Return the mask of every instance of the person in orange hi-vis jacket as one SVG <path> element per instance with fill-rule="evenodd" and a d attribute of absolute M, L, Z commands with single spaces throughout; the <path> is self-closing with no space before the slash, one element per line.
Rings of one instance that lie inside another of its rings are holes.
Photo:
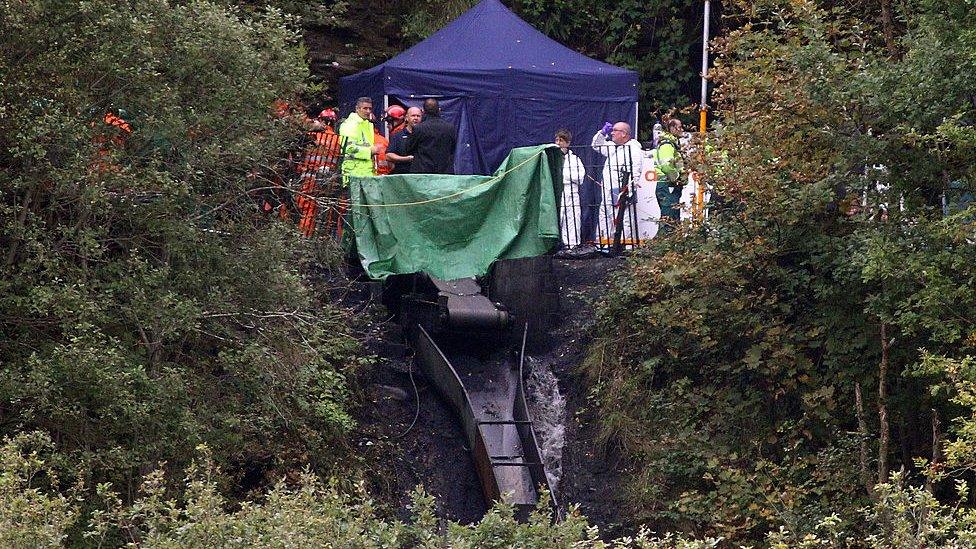
<path fill-rule="evenodd" d="M 122 148 L 132 131 L 131 125 L 122 117 L 126 115 L 124 110 L 119 109 L 117 114 L 110 111 L 104 114 L 102 121 L 109 129 L 95 136 L 94 141 L 98 147 L 92 165 L 93 172 L 100 174 L 119 171 L 119 167 L 111 158 L 112 150 Z M 95 126 L 97 122 L 93 122 L 91 126 Z"/>
<path fill-rule="evenodd" d="M 297 168 L 301 178 L 301 183 L 296 203 L 300 214 L 299 229 L 304 236 L 311 236 L 315 231 L 319 206 L 315 198 L 320 193 L 319 182 L 323 175 L 335 171 L 341 152 L 340 139 L 334 128 L 337 118 L 335 111 L 330 108 L 322 110 L 313 122 L 312 129 L 308 132 L 309 146 L 302 161 Z"/>
<path fill-rule="evenodd" d="M 386 157 L 386 153 L 389 146 L 389 140 L 379 132 L 378 128 L 374 128 L 374 144 L 380 146 L 380 150 L 374 157 L 374 170 L 377 175 L 387 175 L 391 172 L 393 167 Z"/>
<path fill-rule="evenodd" d="M 341 152 L 339 137 L 335 130 L 336 114 L 333 109 L 324 109 L 312 122 L 312 128 L 307 134 L 309 145 L 303 158 L 297 169 L 298 173 L 319 172 L 328 169 L 335 169 Z"/>

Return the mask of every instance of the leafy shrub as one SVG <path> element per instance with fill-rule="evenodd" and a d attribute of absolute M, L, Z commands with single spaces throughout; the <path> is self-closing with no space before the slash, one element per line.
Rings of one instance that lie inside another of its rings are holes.
<path fill-rule="evenodd" d="M 896 60 L 857 10 L 875 9 L 866 2 L 850 10 L 825 2 L 741 2 L 728 13 L 735 29 L 717 42 L 721 53 L 713 75 L 724 124 L 710 160 L 701 168 L 721 198 L 706 226 L 656 241 L 636 254 L 615 281 L 599 313 L 598 334 L 584 367 L 606 441 L 618 446 L 633 462 L 627 496 L 638 520 L 723 536 L 732 541 L 761 540 L 769 530 L 814 533 L 823 517 L 836 514 L 844 534 L 858 537 L 859 509 L 900 464 L 916 474 L 915 458 L 933 456 L 933 418 L 957 417 L 958 412 L 938 390 L 940 373 L 924 369 L 925 352 L 958 359 L 975 353 L 971 319 L 976 318 L 976 292 L 969 282 L 976 275 L 971 211 L 943 219 L 939 202 L 950 181 L 970 189 L 974 178 L 971 122 L 976 114 L 963 82 L 942 72 L 954 62 L 972 79 L 972 13 L 962 16 L 964 2 L 925 6 L 901 15 L 910 21 Z M 938 53 L 927 38 L 936 30 L 959 37 L 957 46 L 940 39 Z"/>
<path fill-rule="evenodd" d="M 50 433 L 64 470 L 88 479 L 88 485 L 110 481 L 128 496 L 140 474 L 167 460 L 175 468 L 186 464 L 196 444 L 209 443 L 217 461 L 244 491 L 271 472 L 297 462 L 327 469 L 343 458 L 343 435 L 350 429 L 348 372 L 357 365 L 356 344 L 341 313 L 315 288 L 301 258 L 319 245 L 301 240 L 292 227 L 261 217 L 250 197 L 254 173 L 269 169 L 284 155 L 296 128 L 271 115 L 271 102 L 299 95 L 308 76 L 296 34 L 276 11 L 247 17 L 205 1 L 72 2 L 28 0 L 0 3 L 3 84 L 0 97 L 0 250 L 0 434 L 39 430 Z M 122 115 L 132 127 L 129 133 L 102 121 L 106 113 Z"/>
<path fill-rule="evenodd" d="M 659 538 L 644 530 L 634 536 L 608 541 L 599 540 L 597 532 L 572 508 L 563 522 L 554 523 L 546 510 L 533 513 L 526 524 L 514 520 L 511 507 L 495 506 L 478 524 L 442 526 L 434 515 L 434 499 L 418 488 L 412 496 L 412 519 L 407 522 L 384 519 L 360 486 L 349 493 L 307 471 L 290 483 L 278 482 L 264 497 L 234 506 L 220 492 L 214 479 L 219 476 L 206 448 L 200 448 L 199 458 L 189 467 L 180 498 L 174 498 L 162 470 L 145 476 L 139 497 L 127 506 L 106 485 L 99 488 L 104 506 L 93 513 L 85 528 L 84 542 L 104 546 L 156 547 L 161 548 L 309 546 L 336 547 L 578 548 L 703 549 L 718 547 L 722 539 L 689 539 L 671 534 Z M 784 527 L 766 534 L 765 543 L 772 547 L 969 547 L 976 539 L 976 517 L 971 509 L 941 503 L 925 490 L 906 486 L 898 474 L 890 482 L 877 485 L 877 502 L 858 513 L 867 531 L 858 537 L 834 514 L 820 520 L 808 531 L 794 531 Z M 0 450 L 0 541 L 4 547 L 62 547 L 66 541 L 66 532 L 77 525 L 81 513 L 78 498 L 58 493 L 48 461 L 52 442 L 43 434 L 36 433 L 5 440 Z M 967 498 L 965 483 L 958 483 L 958 498 Z M 123 532 L 124 539 L 112 538 L 115 532 Z"/>
<path fill-rule="evenodd" d="M 69 531 L 79 519 L 80 509 L 74 488 L 63 493 L 56 491 L 59 487 L 56 472 L 49 467 L 47 461 L 53 446 L 49 438 L 38 432 L 5 439 L 0 447 L 0 546 L 14 548 L 38 548 L 61 547 L 66 540 Z"/>
<path fill-rule="evenodd" d="M 408 523 L 382 518 L 361 485 L 350 492 L 340 488 L 337 483 L 324 483 L 309 470 L 289 483 L 279 482 L 258 501 L 253 500 L 234 505 L 222 495 L 216 479 L 221 476 L 205 446 L 197 451 L 199 458 L 190 465 L 177 498 L 162 469 L 149 473 L 141 483 L 140 495 L 128 505 L 106 484 L 97 489 L 103 503 L 86 526 L 84 537 L 87 542 L 102 545 L 126 544 L 140 547 L 255 547 L 284 546 L 359 547 L 568 547 L 598 544 L 595 529 L 588 527 L 584 519 L 572 510 L 563 522 L 553 523 L 546 499 L 526 524 L 515 520 L 512 507 L 501 505 L 492 509 L 478 525 L 442 528 L 434 514 L 434 499 L 419 489 L 413 494 L 412 521 Z M 60 547 L 66 540 L 66 532 L 80 520 L 80 499 L 59 493 L 48 458 L 53 444 L 46 435 L 36 433 L 5 440 L 0 450 L 0 535 L 4 547 Z M 44 486 L 38 486 L 40 476 L 45 478 Z"/>

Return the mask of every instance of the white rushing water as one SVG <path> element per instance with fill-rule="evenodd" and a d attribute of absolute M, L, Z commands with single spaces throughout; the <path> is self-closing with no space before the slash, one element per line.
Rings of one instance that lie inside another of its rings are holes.
<path fill-rule="evenodd" d="M 548 362 L 541 362 L 531 357 L 526 357 L 531 372 L 525 382 L 526 396 L 532 417 L 535 432 L 543 457 L 544 467 L 552 490 L 558 490 L 558 485 L 562 475 L 562 453 L 565 442 L 565 423 L 566 405 L 565 398 L 561 395 L 556 378 Z"/>

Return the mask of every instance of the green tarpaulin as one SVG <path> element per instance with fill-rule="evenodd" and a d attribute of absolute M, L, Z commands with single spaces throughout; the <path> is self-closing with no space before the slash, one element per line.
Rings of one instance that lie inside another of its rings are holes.
<path fill-rule="evenodd" d="M 557 200 L 553 171 L 550 161 L 551 145 L 514 148 L 493 176 L 416 174 L 350 178 L 351 218 L 360 259 L 368 275 L 376 279 L 385 279 L 388 275 L 423 272 L 445 280 L 484 275 L 495 260 L 536 256 L 548 252 L 559 239 Z"/>

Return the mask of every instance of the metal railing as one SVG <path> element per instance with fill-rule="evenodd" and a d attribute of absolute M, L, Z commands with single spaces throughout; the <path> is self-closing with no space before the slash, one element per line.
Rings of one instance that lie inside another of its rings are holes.
<path fill-rule="evenodd" d="M 653 164 L 643 151 L 638 153 L 630 147 L 609 145 L 601 146 L 596 155 L 590 146 L 572 146 L 563 152 L 562 181 L 563 185 L 560 209 L 560 224 L 563 246 L 568 248 L 591 247 L 605 251 L 618 252 L 633 248 L 656 235 L 661 220 L 656 198 Z"/>
<path fill-rule="evenodd" d="M 654 237 L 663 223 L 672 224 L 679 220 L 662 219 L 655 194 L 656 182 L 650 151 L 641 151 L 638 155 L 633 148 L 610 144 L 595 151 L 589 146 L 572 146 L 555 158 L 562 158 L 562 188 L 559 211 L 559 221 L 563 248 L 593 248 L 608 252 L 619 252 L 632 249 Z M 277 176 L 281 188 L 271 194 L 273 198 L 265 200 L 265 212 L 277 211 L 280 216 L 290 218 L 304 236 L 325 235 L 340 239 L 346 229 L 344 218 L 349 207 L 348 192 L 343 185 L 341 173 L 343 142 L 338 134 L 323 132 L 307 133 L 296 150 L 279 169 Z"/>
<path fill-rule="evenodd" d="M 305 133 L 291 154 L 277 167 L 272 177 L 275 184 L 258 196 L 259 209 L 268 214 L 277 215 L 296 224 L 299 231 L 303 236 L 326 235 L 341 239 L 346 228 L 344 217 L 349 205 L 348 194 L 343 185 L 341 173 L 344 139 L 329 128 Z"/>

